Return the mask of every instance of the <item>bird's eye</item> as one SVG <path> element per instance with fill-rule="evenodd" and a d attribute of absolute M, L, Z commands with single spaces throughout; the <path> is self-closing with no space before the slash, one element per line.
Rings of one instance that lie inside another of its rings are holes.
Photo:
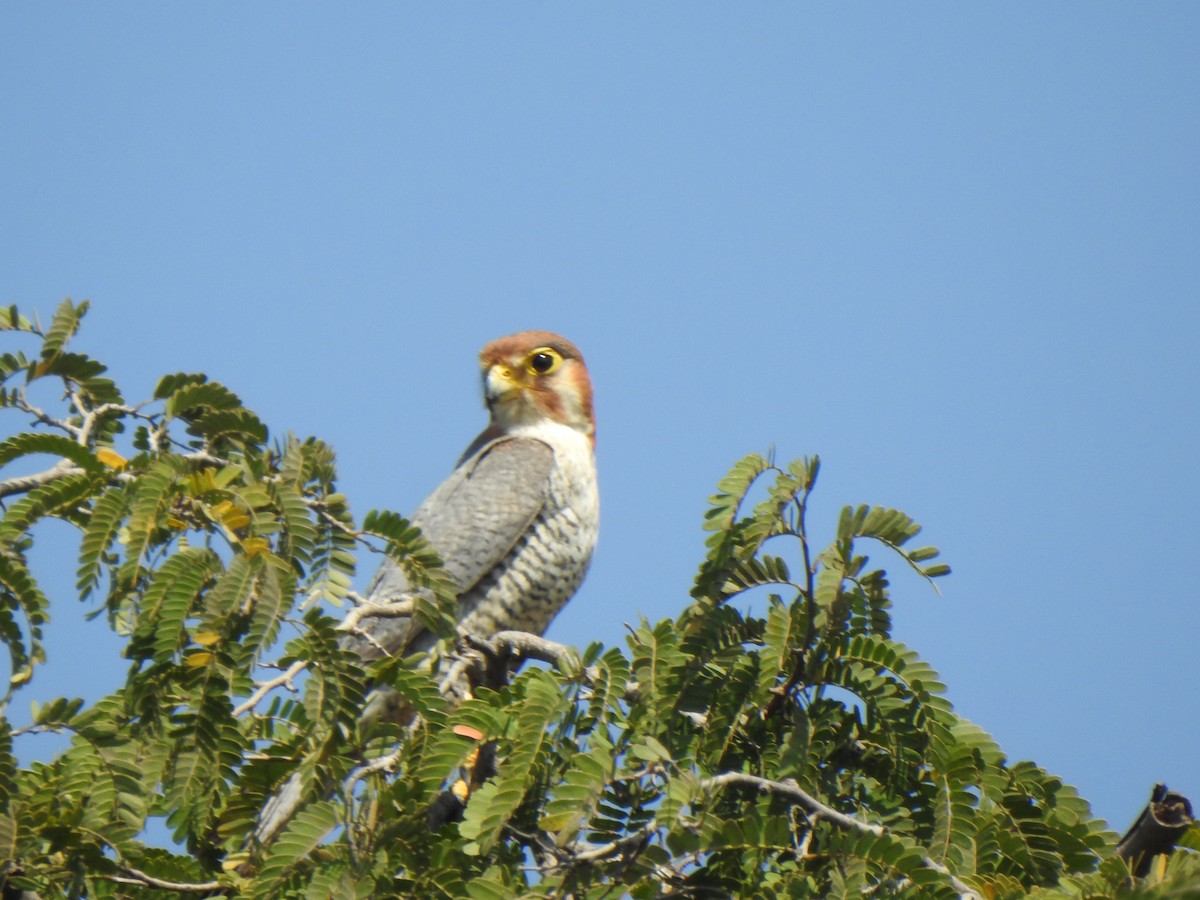
<path fill-rule="evenodd" d="M 556 351 L 548 346 L 534 350 L 528 357 L 527 364 L 531 373 L 538 375 L 544 375 L 552 372 L 562 363 L 562 356 Z"/>

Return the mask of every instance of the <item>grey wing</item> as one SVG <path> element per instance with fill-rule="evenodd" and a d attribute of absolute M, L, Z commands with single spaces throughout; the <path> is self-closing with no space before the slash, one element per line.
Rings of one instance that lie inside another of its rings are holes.
<path fill-rule="evenodd" d="M 526 438 L 502 438 L 488 444 L 466 460 L 419 506 L 412 519 L 441 557 L 446 571 L 460 587 L 460 593 L 466 592 L 506 557 L 543 509 L 546 502 L 551 470 L 555 463 L 553 450 L 541 440 Z M 364 617 L 358 626 L 371 637 L 354 637 L 347 645 L 369 660 L 386 653 L 405 652 L 417 636 L 413 621 L 407 618 Z M 373 603 L 396 602 L 412 592 L 402 568 L 389 560 L 384 563 L 368 590 L 368 600 Z"/>

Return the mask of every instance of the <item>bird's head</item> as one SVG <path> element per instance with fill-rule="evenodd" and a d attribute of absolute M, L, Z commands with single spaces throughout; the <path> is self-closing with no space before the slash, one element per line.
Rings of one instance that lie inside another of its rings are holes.
<path fill-rule="evenodd" d="M 577 346 L 559 335 L 544 331 L 525 331 L 492 341 L 480 353 L 484 395 L 492 420 L 492 428 L 507 431 L 514 427 L 550 420 L 571 427 L 594 439 L 595 429 L 592 390 L 586 366 Z"/>

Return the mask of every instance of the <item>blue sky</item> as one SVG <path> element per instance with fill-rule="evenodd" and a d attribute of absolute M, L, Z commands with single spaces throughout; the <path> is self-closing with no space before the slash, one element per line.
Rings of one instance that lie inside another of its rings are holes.
<path fill-rule="evenodd" d="M 897 573 L 896 632 L 940 671 L 958 710 L 993 733 L 1013 759 L 1031 758 L 1073 783 L 1118 830 L 1128 825 L 1158 779 L 1200 801 L 1193 651 L 1200 624 L 1195 583 L 1200 299 L 1200 6 L 1178 3 L 840 5 L 762 4 L 72 4 L 0 6 L 0 302 L 49 313 L 64 296 L 93 301 L 79 346 L 108 363 L 130 398 L 147 396 L 161 373 L 198 369 L 229 385 L 279 433 L 319 434 L 338 448 L 343 488 L 356 508 L 414 509 L 484 422 L 474 356 L 487 340 L 525 327 L 558 330 L 582 347 L 596 383 L 603 510 L 602 540 L 588 582 L 549 632 L 562 642 L 621 641 L 624 622 L 676 615 L 704 549 L 700 521 L 714 484 L 740 455 L 774 447 L 781 460 L 819 452 L 824 463 L 812 521 L 827 536 L 843 503 L 895 505 L 915 516 L 955 570 L 938 595 Z M 51 665 L 33 694 L 93 694 L 123 677 L 100 622 L 87 623 L 48 552 L 41 563 L 55 600 Z"/>

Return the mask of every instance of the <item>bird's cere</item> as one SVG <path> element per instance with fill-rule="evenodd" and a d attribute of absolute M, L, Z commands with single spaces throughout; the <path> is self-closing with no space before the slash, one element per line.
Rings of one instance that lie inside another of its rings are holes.
<path fill-rule="evenodd" d="M 515 380 L 512 370 L 506 366 L 494 365 L 485 370 L 484 387 L 485 398 L 489 404 L 501 400 L 519 390 L 519 386 Z"/>

